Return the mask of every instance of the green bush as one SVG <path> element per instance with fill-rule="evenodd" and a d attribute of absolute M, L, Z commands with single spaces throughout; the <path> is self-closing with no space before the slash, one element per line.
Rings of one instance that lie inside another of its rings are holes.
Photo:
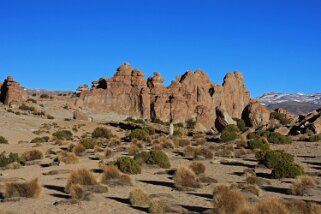
<path fill-rule="evenodd" d="M 238 138 L 239 136 L 239 131 L 240 131 L 236 125 L 230 124 L 232 125 L 229 125 L 223 130 L 220 138 L 221 142 L 227 142 L 232 141 Z"/>
<path fill-rule="evenodd" d="M 11 153 L 7 156 L 5 152 L 2 152 L 0 155 L 0 167 L 4 167 L 14 162 L 20 162 L 21 160 L 18 154 L 16 153 Z"/>
<path fill-rule="evenodd" d="M 282 163 L 293 163 L 294 160 L 293 155 L 292 155 L 280 150 L 273 150 L 271 151 L 266 151 L 265 154 L 261 155 L 260 160 L 261 158 L 260 163 L 264 164 L 267 168 L 273 169 L 276 166 Z M 255 156 L 258 158 L 259 156 L 260 155 Z"/>
<path fill-rule="evenodd" d="M 49 141 L 49 137 L 47 136 L 43 136 L 45 137 L 37 137 L 33 139 L 32 139 L 30 143 L 39 143 L 48 142 Z"/>
<path fill-rule="evenodd" d="M 0 136 L 0 144 L 8 144 L 8 140 L 2 136 Z"/>
<path fill-rule="evenodd" d="M 286 178 L 294 178 L 304 173 L 304 171 L 302 167 L 294 163 L 281 162 L 273 168 L 271 175 L 271 177 L 275 179 Z"/>
<path fill-rule="evenodd" d="M 53 133 L 53 137 L 54 137 L 60 140 L 71 140 L 73 136 L 72 132 L 68 130 L 58 130 L 60 131 L 55 131 L 57 132 Z"/>
<path fill-rule="evenodd" d="M 95 149 L 93 148 L 97 145 L 97 141 L 93 138 L 82 138 L 79 143 L 84 146 L 85 149 Z"/>
<path fill-rule="evenodd" d="M 244 120 L 240 119 L 235 119 L 236 123 L 237 121 L 237 126 L 240 131 L 245 131 L 246 129 L 246 124 Z"/>
<path fill-rule="evenodd" d="M 127 117 L 125 120 L 125 121 L 130 122 L 141 124 L 145 124 L 145 121 L 142 119 L 135 119 L 131 117 Z"/>
<path fill-rule="evenodd" d="M 262 150 L 266 151 L 264 150 L 269 150 L 270 148 L 269 144 L 264 141 L 264 140 L 260 138 L 256 138 L 251 140 L 248 142 L 248 148 L 251 149 L 258 149 Z"/>
<path fill-rule="evenodd" d="M 308 140 L 310 142 L 320 142 L 321 140 L 321 134 L 317 135 L 314 135 L 309 137 Z"/>
<path fill-rule="evenodd" d="M 182 129 L 180 128 L 175 128 L 173 133 L 173 137 L 174 136 L 180 137 L 184 135 Z"/>
<path fill-rule="evenodd" d="M 191 118 L 192 119 L 188 119 L 186 122 L 186 128 L 190 129 L 194 129 L 196 125 L 196 121 L 195 120 Z"/>
<path fill-rule="evenodd" d="M 129 157 L 121 157 L 117 159 L 116 164 L 120 171 L 124 172 L 122 173 L 133 174 L 140 174 L 141 172 L 141 168 L 139 164 L 136 161 Z"/>
<path fill-rule="evenodd" d="M 276 112 L 272 112 L 270 115 L 270 119 L 274 119 L 279 120 L 282 125 L 286 125 L 290 123 L 291 121 L 287 119 L 285 115 L 281 113 Z"/>
<path fill-rule="evenodd" d="M 54 116 L 51 115 L 47 115 L 47 119 L 51 119 L 49 120 L 55 119 Z"/>
<path fill-rule="evenodd" d="M 142 140 L 146 137 L 149 136 L 149 131 L 145 129 L 136 129 L 132 131 L 131 132 L 128 137 L 129 139 L 130 140 L 135 140 L 133 139 Z"/>
<path fill-rule="evenodd" d="M 104 127 L 96 127 L 92 134 L 93 139 L 94 138 L 103 138 L 110 139 L 112 136 L 112 132 L 108 129 Z"/>
<path fill-rule="evenodd" d="M 161 167 L 162 168 L 167 168 L 167 169 L 171 167 L 170 161 L 167 155 L 167 154 L 160 150 L 154 150 L 156 151 L 145 152 L 137 153 L 139 154 L 135 155 L 134 160 L 141 164 L 141 163 L 145 163 L 151 165 L 157 165 Z"/>
<path fill-rule="evenodd" d="M 290 136 L 286 136 L 279 133 L 273 133 L 275 132 L 268 134 L 268 141 L 273 144 L 291 144 L 292 142 L 292 138 Z"/>
<path fill-rule="evenodd" d="M 19 109 L 23 111 L 29 111 L 34 112 L 35 110 L 35 108 L 31 106 L 28 106 L 24 104 L 23 104 L 19 106 Z"/>

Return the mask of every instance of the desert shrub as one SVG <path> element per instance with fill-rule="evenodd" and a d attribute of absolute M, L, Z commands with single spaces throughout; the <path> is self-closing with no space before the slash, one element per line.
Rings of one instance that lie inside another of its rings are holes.
<path fill-rule="evenodd" d="M 29 161 L 38 160 L 43 158 L 43 153 L 39 150 L 30 150 L 32 151 L 27 151 L 22 154 L 21 158 L 25 161 Z"/>
<path fill-rule="evenodd" d="M 2 136 L 0 136 L 0 144 L 8 144 L 8 140 Z"/>
<path fill-rule="evenodd" d="M 132 155 L 136 155 L 139 151 L 139 150 L 138 146 L 132 143 L 129 147 L 128 150 L 128 154 L 132 156 Z"/>
<path fill-rule="evenodd" d="M 30 143 L 41 143 L 48 142 L 49 141 L 49 137 L 47 136 L 43 136 L 45 137 L 37 137 L 33 139 L 32 139 Z"/>
<path fill-rule="evenodd" d="M 38 102 L 34 99 L 30 98 L 26 100 L 28 101 L 26 102 L 30 102 L 36 104 Z"/>
<path fill-rule="evenodd" d="M 180 128 L 175 128 L 173 133 L 173 137 L 174 136 L 180 137 L 184 135 L 184 133 L 182 129 Z"/>
<path fill-rule="evenodd" d="M 282 162 L 281 161 L 278 165 L 273 168 L 271 175 L 271 177 L 275 179 L 286 178 L 294 178 L 298 176 L 303 174 L 304 172 L 302 167 L 294 163 Z"/>
<path fill-rule="evenodd" d="M 72 151 L 75 155 L 80 156 L 86 151 L 86 148 L 81 144 L 79 143 L 75 145 L 72 149 Z"/>
<path fill-rule="evenodd" d="M 94 138 L 103 138 L 110 139 L 112 136 L 112 132 L 108 129 L 104 127 L 96 127 L 92 134 L 93 139 Z"/>
<path fill-rule="evenodd" d="M 195 120 L 191 118 L 192 119 L 188 119 L 186 122 L 186 128 L 190 129 L 194 129 L 196 125 L 196 121 Z"/>
<path fill-rule="evenodd" d="M 49 99 L 51 97 L 47 94 L 42 94 L 41 93 L 40 98 L 45 99 Z"/>
<path fill-rule="evenodd" d="M 102 173 L 101 181 L 103 184 L 112 185 L 121 185 L 132 186 L 132 182 L 130 177 L 127 175 L 120 172 L 118 168 L 112 165 L 110 166 L 105 166 L 103 170 L 103 175 Z"/>
<path fill-rule="evenodd" d="M 155 200 L 151 200 L 149 210 L 150 213 L 155 214 L 165 214 L 167 209 L 167 205 L 162 201 L 157 199 L 153 199 Z"/>
<path fill-rule="evenodd" d="M 225 186 L 219 186 L 214 189 L 214 197 L 213 201 L 214 209 L 214 213 L 228 214 L 232 213 L 234 214 L 238 214 L 242 212 L 243 210 L 247 208 L 247 202 L 245 198 L 239 190 L 235 189 L 231 189 Z"/>
<path fill-rule="evenodd" d="M 268 143 L 266 142 L 261 138 L 255 138 L 251 140 L 248 143 L 248 148 L 251 149 L 259 149 L 265 151 L 270 149 L 270 147 Z"/>
<path fill-rule="evenodd" d="M 254 209 L 255 211 L 255 213 L 262 214 L 289 214 L 288 210 L 284 203 L 283 203 L 281 199 L 275 198 L 268 198 L 270 199 L 261 200 L 257 203 Z"/>
<path fill-rule="evenodd" d="M 303 200 L 295 199 L 293 199 L 289 200 L 283 201 L 289 211 L 290 214 L 317 214 L 321 213 L 321 206 L 315 203 L 310 202 L 306 202 Z"/>
<path fill-rule="evenodd" d="M 264 164 L 267 167 L 271 169 L 273 168 L 281 163 L 293 163 L 294 160 L 293 155 L 292 155 L 280 150 L 271 150 L 273 151 L 268 151 L 262 154 L 260 158 L 260 163 Z M 259 152 L 258 154 L 260 154 Z"/>
<path fill-rule="evenodd" d="M 9 155 L 6 155 L 6 152 L 2 152 L 0 155 L 0 167 L 5 167 L 10 164 L 15 162 L 19 163 L 21 160 L 21 159 L 17 153 L 9 153 Z"/>
<path fill-rule="evenodd" d="M 195 174 L 191 169 L 184 167 L 179 167 L 176 171 L 174 178 L 174 180 L 175 188 L 179 190 L 183 190 L 187 188 L 199 188 L 200 186 Z"/>
<path fill-rule="evenodd" d="M 23 111 L 26 111 L 35 112 L 35 108 L 31 106 L 28 106 L 24 104 L 23 104 L 19 106 L 19 109 Z"/>
<path fill-rule="evenodd" d="M 82 146 L 86 149 L 94 149 L 97 144 L 98 144 L 96 139 L 87 137 L 88 138 L 82 138 L 79 143 L 79 144 L 84 145 Z"/>
<path fill-rule="evenodd" d="M 75 164 L 79 163 L 79 159 L 74 153 L 68 152 L 60 152 L 57 157 L 58 161 L 62 162 L 66 164 Z"/>
<path fill-rule="evenodd" d="M 161 144 L 162 148 L 167 149 L 174 149 L 175 147 L 175 145 L 172 140 L 168 139 L 167 139 Z"/>
<path fill-rule="evenodd" d="M 170 165 L 171 167 L 170 161 L 166 153 L 160 150 L 153 150 L 149 152 L 142 151 L 144 152 L 141 152 L 136 155 L 135 154 L 134 160 L 138 162 L 140 164 L 145 163 L 151 165 L 157 165 L 161 167 L 162 168 L 170 168 Z"/>
<path fill-rule="evenodd" d="M 140 174 L 141 172 L 141 168 L 139 164 L 136 161 L 129 157 L 121 157 L 117 159 L 116 164 L 119 169 L 124 173 L 131 174 Z"/>
<path fill-rule="evenodd" d="M 236 122 L 237 124 L 238 129 L 243 132 L 244 131 L 245 131 L 247 127 L 246 128 L 246 124 L 244 120 L 243 119 L 233 118 Z"/>
<path fill-rule="evenodd" d="M 206 168 L 204 164 L 200 162 L 192 162 L 189 166 L 189 168 L 193 170 L 193 172 L 197 175 L 205 173 Z"/>
<path fill-rule="evenodd" d="M 23 183 L 6 183 L 5 186 L 5 192 L 4 194 L 5 198 L 23 197 L 28 198 L 37 198 L 40 196 L 42 189 L 38 182 L 38 179 L 33 179 L 33 180 Z"/>
<path fill-rule="evenodd" d="M 55 117 L 51 115 L 47 115 L 47 119 L 53 120 L 54 118 L 55 120 Z"/>
<path fill-rule="evenodd" d="M 58 131 L 57 131 L 52 134 L 54 138 L 55 137 L 56 139 L 63 140 L 72 140 L 73 135 L 71 131 L 67 130 L 60 130 Z"/>
<path fill-rule="evenodd" d="M 133 189 L 129 194 L 129 200 L 132 206 L 148 206 L 150 202 L 149 196 L 144 192 L 140 189 Z"/>
<path fill-rule="evenodd" d="M 183 152 L 184 156 L 185 157 L 194 158 L 195 156 L 195 155 L 197 148 L 192 146 L 186 146 Z"/>
<path fill-rule="evenodd" d="M 207 142 L 205 138 L 200 138 L 196 139 L 196 145 L 202 146 L 206 144 L 206 142 Z"/>
<path fill-rule="evenodd" d="M 85 186 L 88 185 L 96 185 L 98 184 L 94 175 L 92 172 L 86 169 L 80 169 L 76 171 L 74 171 L 72 172 L 69 177 L 67 181 L 67 183 L 65 187 L 65 191 L 68 193 L 70 192 L 70 188 L 72 185 L 76 185 L 76 184 Z"/>
<path fill-rule="evenodd" d="M 314 135 L 309 137 L 308 140 L 310 142 L 320 142 L 321 140 L 321 134 L 317 134 L 319 135 Z"/>
<path fill-rule="evenodd" d="M 178 145 L 176 146 L 182 147 L 191 146 L 192 144 L 192 143 L 189 139 L 185 138 L 178 138 L 180 139 L 175 139 L 174 143 Z"/>
<path fill-rule="evenodd" d="M 132 131 L 131 132 L 128 137 L 131 141 L 135 139 L 139 140 L 143 140 L 145 137 L 149 136 L 149 132 L 145 129 L 136 129 Z"/>
<path fill-rule="evenodd" d="M 160 166 L 161 168 L 165 168 L 167 169 L 171 167 L 170 161 L 166 153 L 158 150 L 159 151 L 150 151 L 149 153 L 149 157 L 146 162 L 147 164 L 156 165 Z"/>
<path fill-rule="evenodd" d="M 194 155 L 194 158 L 197 159 L 212 159 L 213 157 L 213 152 L 208 149 L 209 148 L 203 147 L 199 147 L 201 148 L 196 148 Z"/>
<path fill-rule="evenodd" d="M 145 121 L 142 119 L 135 119 L 131 117 L 127 117 L 125 120 L 125 121 L 130 122 L 141 124 L 145 124 Z"/>
<path fill-rule="evenodd" d="M 292 189 L 291 187 L 292 194 L 296 195 L 300 195 L 301 196 L 305 195 L 307 191 L 309 188 L 313 188 L 317 186 L 317 182 L 316 181 L 313 177 L 304 175 L 302 176 L 298 176 L 292 184 Z"/>
<path fill-rule="evenodd" d="M 290 136 L 286 136 L 279 133 L 273 132 L 268 135 L 268 141 L 273 144 L 291 144 L 292 142 L 292 138 Z"/>
<path fill-rule="evenodd" d="M 270 115 L 270 119 L 274 119 L 279 120 L 282 125 L 286 125 L 290 123 L 291 121 L 289 119 L 288 120 L 284 114 L 276 112 L 272 112 Z"/>
<path fill-rule="evenodd" d="M 221 142 L 227 142 L 232 141 L 238 138 L 239 134 L 239 130 L 237 126 L 232 124 L 230 125 L 229 125 L 223 130 L 220 138 Z"/>

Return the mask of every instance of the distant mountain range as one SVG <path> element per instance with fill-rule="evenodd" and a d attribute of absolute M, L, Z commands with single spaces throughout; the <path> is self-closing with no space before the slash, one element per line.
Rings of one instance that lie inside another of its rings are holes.
<path fill-rule="evenodd" d="M 298 93 L 292 93 L 294 94 L 286 93 L 276 93 L 270 92 L 272 93 L 266 93 L 257 99 L 268 107 L 272 109 L 278 108 L 280 107 L 285 109 L 290 112 L 297 114 L 305 114 L 307 113 L 315 110 L 321 108 L 321 93 L 306 94 Z"/>

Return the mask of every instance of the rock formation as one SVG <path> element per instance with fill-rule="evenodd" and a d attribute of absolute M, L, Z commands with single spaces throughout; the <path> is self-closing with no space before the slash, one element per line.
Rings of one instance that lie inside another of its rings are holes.
<path fill-rule="evenodd" d="M 18 82 L 14 81 L 12 76 L 8 76 L 6 80 L 1 84 L 0 85 L 1 89 L 0 96 L 0 102 L 4 103 L 6 105 L 12 106 L 17 104 L 17 105 L 27 100 L 28 99 L 28 95 L 24 88 L 20 86 L 20 85 Z"/>
<path fill-rule="evenodd" d="M 80 87 L 80 92 L 74 104 L 74 108 L 89 110 L 102 113 L 115 113 L 122 116 L 127 116 L 152 120 L 160 120 L 166 122 L 172 121 L 175 123 L 182 122 L 184 123 L 191 118 L 197 122 L 196 129 L 203 130 L 214 128 L 218 110 L 223 113 L 225 119 L 228 118 L 228 123 L 219 123 L 223 126 L 230 123 L 231 118 L 241 118 L 244 109 L 251 104 L 250 94 L 246 89 L 243 76 L 240 72 L 228 73 L 224 79 L 223 85 L 213 84 L 205 73 L 199 69 L 194 72 L 188 71 L 183 75 L 178 77 L 167 87 L 164 86 L 164 79 L 159 72 L 155 72 L 153 77 L 150 77 L 146 80 L 143 72 L 137 69 L 133 69 L 127 62 L 118 68 L 113 78 L 103 78 L 93 82 L 90 90 L 82 90 L 86 87 Z M 265 118 L 252 124 L 253 126 L 260 122 L 265 122 Z M 261 105 L 257 102 L 256 106 Z M 264 112 L 260 111 L 258 114 Z"/>

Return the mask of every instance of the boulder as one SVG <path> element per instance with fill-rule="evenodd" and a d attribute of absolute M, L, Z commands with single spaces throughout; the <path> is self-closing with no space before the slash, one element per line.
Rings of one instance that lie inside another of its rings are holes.
<path fill-rule="evenodd" d="M 258 127 L 264 125 L 268 123 L 270 119 L 270 111 L 267 107 L 256 101 L 252 101 L 244 110 L 242 114 L 242 118 L 248 126 L 253 127 Z"/>
<path fill-rule="evenodd" d="M 216 108 L 216 113 L 217 117 L 215 121 L 215 126 L 217 130 L 221 132 L 222 131 L 229 125 L 233 124 L 235 125 L 237 124 L 236 121 L 233 120 L 232 117 L 221 109 L 220 108 Z"/>
<path fill-rule="evenodd" d="M 24 102 L 28 99 L 28 95 L 25 89 L 23 87 L 22 88 L 18 82 L 14 81 L 12 76 L 8 76 L 6 80 L 1 84 L 0 101 L 1 102 L 9 106 L 14 105 L 18 105 Z"/>
<path fill-rule="evenodd" d="M 89 118 L 87 114 L 78 110 L 77 110 L 73 112 L 73 119 L 77 120 L 88 121 L 89 121 Z"/>

